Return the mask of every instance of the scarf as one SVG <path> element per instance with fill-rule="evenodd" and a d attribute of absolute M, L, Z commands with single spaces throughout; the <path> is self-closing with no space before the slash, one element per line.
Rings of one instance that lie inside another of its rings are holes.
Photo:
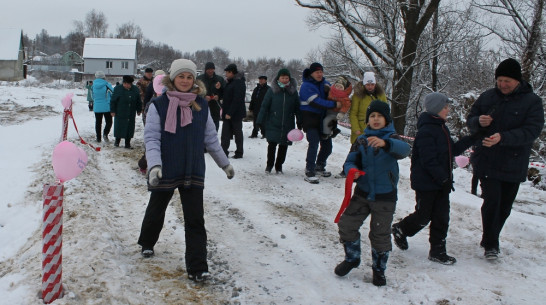
<path fill-rule="evenodd" d="M 365 172 L 357 169 L 355 168 L 351 168 L 348 173 L 346 177 L 345 186 L 345 195 L 342 204 L 338 213 L 335 218 L 334 223 L 338 223 L 341 216 L 345 210 L 349 205 L 351 197 L 352 189 L 352 185 L 354 181 L 354 173 L 359 172 L 361 176 L 365 175 Z"/>
<path fill-rule="evenodd" d="M 176 123 L 177 119 L 176 117 L 177 109 L 180 108 L 181 109 L 180 120 L 181 118 L 180 126 L 183 127 L 191 123 L 193 118 L 192 111 L 190 107 L 192 101 L 196 100 L 196 94 L 192 93 L 188 93 L 175 91 L 167 91 L 166 93 L 169 100 L 169 104 L 166 117 L 165 126 L 165 131 L 172 133 L 176 133 Z"/>

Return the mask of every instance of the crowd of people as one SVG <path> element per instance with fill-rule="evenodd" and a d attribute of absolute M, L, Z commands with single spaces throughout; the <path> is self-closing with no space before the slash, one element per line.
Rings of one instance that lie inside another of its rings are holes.
<path fill-rule="evenodd" d="M 339 75 L 332 84 L 325 79 L 323 66 L 315 61 L 302 72 L 302 82 L 298 89 L 298 79 L 286 68 L 280 69 L 268 86 L 266 76 L 261 76 L 253 92 L 249 110 L 253 112 L 253 129 L 249 138 L 257 138 L 259 132 L 267 141 L 265 174 L 283 174 L 283 167 L 291 141 L 288 134 L 297 128 L 305 133 L 307 148 L 303 179 L 309 183 L 319 184 L 319 178 L 333 175 L 325 169 L 332 150 L 332 139 L 340 132 L 336 122 L 349 115 L 351 134 L 349 151 L 339 176 L 356 185 L 353 196 L 346 190 L 346 206 L 340 212 L 338 231 L 346 258 L 334 268 L 335 275 L 344 276 L 361 264 L 361 242 L 360 229 L 367 217 L 371 217 L 369 234 L 371 249 L 373 285 L 386 286 L 385 272 L 389 254 L 392 250 L 391 234 L 398 249 L 408 250 L 408 239 L 430 224 L 428 260 L 447 265 L 455 264 L 457 259 L 447 254 L 446 242 L 449 228 L 450 202 L 449 196 L 453 189 L 453 158 L 473 146 L 472 162 L 475 180 L 481 184 L 483 203 L 481 208 L 483 235 L 480 243 L 486 259 L 497 259 L 500 252 L 500 233 L 509 215 L 521 182 L 525 181 L 532 143 L 538 138 L 544 125 L 544 112 L 542 101 L 522 77 L 520 64 L 514 58 L 500 62 L 495 72 L 495 87 L 482 93 L 471 109 L 467 119 L 470 134 L 455 142 L 451 137 L 447 122 L 451 99 L 442 93 L 432 92 L 425 96 L 412 147 L 395 132 L 388 100 L 374 73 L 369 71 L 354 84 L 345 77 Z M 204 154 L 208 153 L 230 179 L 234 177 L 234 169 L 229 160 L 231 140 L 235 141 L 234 159 L 244 158 L 243 120 L 246 116 L 245 98 L 246 82 L 243 72 L 233 63 L 224 68 L 225 79 L 215 73 L 215 63 L 206 62 L 203 74 L 198 76 L 196 64 L 186 59 L 178 59 L 172 62 L 168 73 L 147 69 L 135 86 L 133 76 L 123 76 L 123 84 L 114 88 L 106 81 L 103 71 L 97 71 L 87 98 L 96 118 L 95 130 L 98 142 L 107 141 L 114 120 L 115 147 L 124 139 L 125 148 L 131 148 L 130 142 L 135 130 L 135 117 L 143 112 L 145 153 L 138 166 L 146 173 L 150 196 L 138 241 L 143 257 L 152 257 L 162 229 L 166 208 L 176 188 L 179 192 L 183 209 L 186 241 L 185 261 L 189 279 L 201 282 L 210 276 L 207 263 L 207 238 L 203 215 L 203 196 L 205 168 Z M 399 175 L 398 161 L 411 154 L 410 179 L 416 202 L 415 211 L 393 224 L 393 218 L 396 208 Z M 154 92 L 153 79 L 162 74 L 163 92 Z M 218 132 L 221 121 L 222 127 L 220 138 Z M 102 131 L 102 117 L 106 125 Z"/>

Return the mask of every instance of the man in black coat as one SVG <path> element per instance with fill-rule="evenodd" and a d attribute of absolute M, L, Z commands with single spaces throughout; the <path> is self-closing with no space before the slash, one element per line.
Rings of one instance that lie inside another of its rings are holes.
<path fill-rule="evenodd" d="M 222 118 L 223 120 L 221 136 L 221 146 L 228 157 L 229 155 L 229 148 L 232 135 L 235 137 L 236 148 L 234 158 L 238 159 L 243 157 L 243 141 L 242 122 L 246 115 L 246 108 L 245 104 L 246 88 L 245 78 L 243 73 L 238 71 L 236 64 L 229 64 L 224 70 L 226 75 L 227 83 L 224 90 Z"/>
<path fill-rule="evenodd" d="M 473 105 L 467 119 L 467 124 L 471 130 L 480 130 L 486 136 L 482 142 L 477 145 L 473 158 L 474 172 L 479 178 L 481 183 L 483 203 L 481 208 L 483 232 L 480 245 L 485 249 L 485 258 L 490 259 L 497 259 L 499 252 L 499 239 L 500 233 L 510 213 L 519 188 L 520 183 L 525 181 L 527 172 L 532 144 L 539 137 L 544 125 L 544 110 L 541 98 L 534 93 L 532 88 L 522 77 L 520 64 L 514 59 L 509 58 L 500 63 L 495 72 L 496 87 L 483 92 Z"/>
<path fill-rule="evenodd" d="M 220 100 L 221 101 L 223 97 L 223 92 L 225 87 L 225 83 L 224 78 L 220 76 L 215 74 L 215 65 L 211 62 L 207 62 L 205 65 L 205 73 L 198 76 L 197 79 L 203 82 L 206 88 L 206 99 L 208 103 L 211 116 L 216 126 L 216 130 L 218 131 L 219 127 L 221 104 Z"/>
<path fill-rule="evenodd" d="M 256 123 L 257 118 L 260 111 L 262 102 L 265 95 L 269 88 L 270 88 L 267 83 L 267 76 L 259 76 L 259 82 L 256 87 L 253 91 L 250 102 L 249 106 L 249 110 L 253 112 L 253 129 L 251 134 L 248 138 L 256 138 L 260 129 L 263 138 L 265 135 L 264 129 L 259 127 Z"/>

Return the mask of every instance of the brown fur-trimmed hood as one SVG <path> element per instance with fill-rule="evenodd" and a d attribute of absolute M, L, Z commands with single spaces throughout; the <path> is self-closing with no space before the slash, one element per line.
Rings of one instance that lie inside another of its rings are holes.
<path fill-rule="evenodd" d="M 361 98 L 368 94 L 368 93 L 362 81 L 359 81 L 354 87 L 354 95 L 355 95 Z M 375 87 L 375 91 L 372 93 L 375 95 L 379 95 L 384 94 L 384 90 L 380 85 L 376 83 Z"/>

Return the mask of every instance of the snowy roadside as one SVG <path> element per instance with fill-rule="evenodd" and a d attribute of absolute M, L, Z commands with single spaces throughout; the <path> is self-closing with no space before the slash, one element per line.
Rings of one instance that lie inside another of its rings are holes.
<path fill-rule="evenodd" d="M 546 295 L 541 285 L 546 281 L 546 266 L 542 257 L 546 249 L 545 192 L 532 188 L 528 182 L 523 184 L 516 204 L 501 238 L 502 256 L 497 263 L 486 262 L 478 245 L 481 232 L 480 199 L 468 193 L 471 175 L 464 169 L 455 169 L 456 192 L 451 195 L 451 221 L 447 250 L 459 260 L 455 266 L 444 266 L 428 261 L 428 229 L 409 239 L 410 249 L 403 252 L 394 247 L 387 269 L 387 287 L 379 288 L 372 286 L 367 221 L 362 229 L 363 264 L 344 278 L 335 277 L 332 269 L 344 256 L 333 219 L 343 198 L 343 179 L 325 178 L 317 186 L 303 182 L 306 142 L 297 142 L 289 148 L 283 175 L 264 175 L 266 140 L 245 138 L 245 154 L 243 159 L 231 160 L 236 172 L 235 178 L 229 181 L 208 155 L 205 195 L 206 221 L 209 237 L 209 264 L 213 279 L 206 285 L 197 285 L 187 280 L 184 265 L 184 232 L 179 199 L 176 194 L 167 211 L 165 225 L 153 259 L 142 259 L 136 242 L 148 198 L 144 177 L 138 172 L 136 163 L 142 152 L 142 127 L 138 118 L 135 150 L 128 150 L 107 144 L 98 153 L 86 148 L 89 158 L 88 165 L 81 175 L 65 184 L 63 258 L 63 280 L 67 295 L 53 304 L 406 304 L 541 304 Z M 26 109 L 36 97 L 52 111 L 50 116 L 0 126 L 2 167 L 14 174 L 0 177 L 1 192 L 6 195 L 0 202 L 0 304 L 40 304 L 39 295 L 41 279 L 41 186 L 54 180 L 50 158 L 60 132 L 60 99 L 69 91 L 40 88 L 19 88 L 0 86 L 1 96 L 11 94 L 10 100 Z M 413 191 L 409 187 L 409 160 L 400 161 L 401 175 L 396 220 L 412 212 L 415 204 Z M 85 139 L 93 139 L 94 118 L 86 109 L 85 98 L 82 90 L 76 92 L 74 113 L 80 130 Z M 336 137 L 328 169 L 335 173 L 339 170 L 349 148 L 347 137 Z M 250 134 L 251 125 L 245 122 L 245 136 Z M 73 131 L 68 137 L 77 143 Z M 6 98 L 0 96 L 0 106 Z"/>

